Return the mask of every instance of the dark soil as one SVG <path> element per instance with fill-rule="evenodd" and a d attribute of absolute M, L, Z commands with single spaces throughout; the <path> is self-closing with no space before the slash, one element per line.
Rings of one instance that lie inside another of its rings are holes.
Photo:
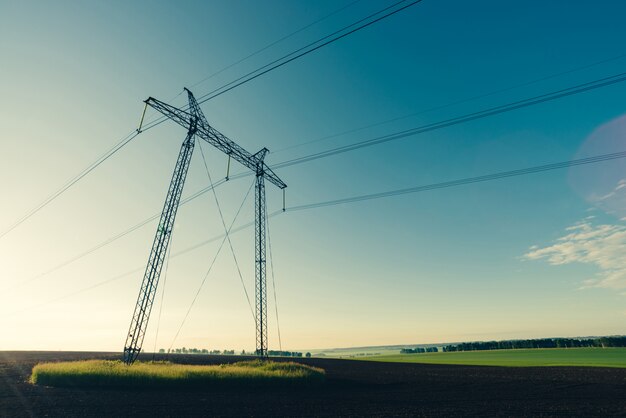
<path fill-rule="evenodd" d="M 525 416 L 532 417 L 555 416 L 626 416 L 626 369 L 567 367 L 541 368 L 521 368 L 427 365 L 323 359 L 302 359 L 298 361 L 326 369 L 327 381 L 317 387 L 298 388 L 236 389 L 199 388 L 195 389 L 150 389 L 146 388 L 72 389 L 35 386 L 27 382 L 32 368 L 37 362 L 97 358 L 117 359 L 121 355 L 108 353 L 36 352 L 0 352 L 0 417 L 43 416 L 57 417 L 190 416 L 402 416 L 410 417 L 429 416 Z M 213 364 L 243 360 L 238 356 L 222 356 L 178 355 L 170 357 L 171 361 L 198 364 Z"/>

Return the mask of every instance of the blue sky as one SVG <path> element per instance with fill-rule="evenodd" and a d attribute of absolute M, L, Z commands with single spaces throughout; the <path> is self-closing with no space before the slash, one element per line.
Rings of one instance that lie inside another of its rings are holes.
<path fill-rule="evenodd" d="M 270 221 L 283 349 L 292 349 L 532 337 L 624 334 L 626 267 L 620 262 L 625 246 L 624 160 L 402 196 L 281 214 Z M 392 3 L 380 1 L 337 1 L 85 2 L 0 2 L 0 151 L 3 194 L 0 230 L 9 226 L 136 127 L 148 95 L 183 106 L 182 87 L 190 87 L 199 96 L 281 56 Z M 622 2 L 566 2 L 425 1 L 201 105 L 209 122 L 252 153 L 265 145 L 270 164 L 430 123 L 623 72 L 626 65 Z M 170 122 L 145 132 L 40 212 L 0 240 L 1 349 L 121 350 L 156 226 L 154 222 L 61 269 L 33 281 L 36 276 L 160 211 L 184 131 Z M 623 150 L 626 85 L 615 85 L 505 114 L 277 170 L 288 185 L 286 202 L 291 206 L 462 178 Z M 231 255 L 223 250 L 174 346 L 254 349 L 254 325 Z M 157 347 L 168 347 L 219 244 L 215 242 L 170 260 L 162 305 L 160 291 L 146 340 L 146 349 L 153 348 L 159 321 Z M 178 252 L 224 232 L 210 192 L 179 209 L 171 252 Z M 216 189 L 229 223 L 253 179 L 244 177 Z M 253 292 L 252 229 L 232 235 L 248 291 Z M 184 192 L 185 196 L 209 185 L 197 148 Z M 216 76 L 207 77 L 275 41 L 345 6 L 342 10 Z M 226 157 L 204 145 L 213 179 L 226 175 Z M 281 193 L 268 185 L 269 211 L 281 208 Z M 278 348 L 275 317 L 270 319 L 270 348 Z M 408 115 L 414 115 L 329 139 L 322 138 Z M 254 219 L 249 200 L 237 224 Z M 83 290 L 135 269 L 139 271 L 89 290 Z"/>

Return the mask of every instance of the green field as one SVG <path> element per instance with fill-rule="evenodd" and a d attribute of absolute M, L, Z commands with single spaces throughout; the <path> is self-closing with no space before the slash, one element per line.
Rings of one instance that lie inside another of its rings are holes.
<path fill-rule="evenodd" d="M 571 348 L 567 349 L 528 349 L 479 351 L 409 354 L 367 357 L 361 360 L 374 361 L 416 363 L 465 365 L 504 366 L 524 367 L 539 366 L 580 366 L 603 367 L 626 367 L 626 348 Z"/>
<path fill-rule="evenodd" d="M 250 361 L 219 365 L 189 365 L 166 362 L 137 362 L 129 367 L 120 361 L 102 360 L 85 360 L 80 361 L 49 363 L 40 363 L 33 368 L 30 381 L 34 384 L 50 386 L 68 386 L 72 387 L 89 386 L 154 386 L 207 385 L 214 384 L 225 385 L 286 384 L 319 382 L 324 380 L 325 372 L 321 369 L 292 362 Z"/>

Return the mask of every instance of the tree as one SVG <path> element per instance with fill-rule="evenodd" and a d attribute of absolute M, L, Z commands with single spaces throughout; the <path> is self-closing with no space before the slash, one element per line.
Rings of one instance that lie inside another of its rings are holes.
<path fill-rule="evenodd" d="M 307 358 L 310 358 L 311 357 L 311 353 L 309 352 L 307 352 L 306 355 Z"/>

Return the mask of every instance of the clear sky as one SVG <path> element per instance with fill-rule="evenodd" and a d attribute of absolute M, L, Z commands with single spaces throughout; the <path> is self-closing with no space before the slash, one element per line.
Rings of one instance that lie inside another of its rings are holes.
<path fill-rule="evenodd" d="M 433 191 L 281 214 L 269 220 L 283 349 L 294 349 L 626 333 L 626 160 L 616 161 Z M 0 0 L 0 176 L 3 180 L 0 231 L 8 227 L 137 127 L 145 98 L 152 96 L 183 107 L 185 85 L 199 96 L 392 3 L 385 1 L 184 1 L 37 2 Z M 266 146 L 270 164 L 438 121 L 626 71 L 625 3 L 620 1 L 425 1 L 201 105 L 211 124 L 251 152 Z M 0 349 L 122 350 L 156 226 L 155 221 L 48 275 L 38 276 L 160 211 L 185 130 L 172 123 L 165 123 L 142 134 L 57 199 L 0 240 Z M 537 106 L 277 170 L 287 184 L 287 205 L 293 206 L 480 175 L 626 150 L 626 84 L 622 83 Z M 242 350 L 254 349 L 254 322 L 228 247 L 221 252 L 174 346 Z M 219 240 L 172 258 L 161 282 L 144 349 L 168 348 L 218 247 Z M 180 208 L 173 237 L 173 255 L 223 233 L 212 193 L 207 193 Z M 231 236 L 250 297 L 254 292 L 253 230 L 249 228 Z M 253 179 L 249 176 L 227 183 L 216 190 L 226 218 L 230 223 Z M 183 197 L 210 184 L 197 147 Z M 203 143 L 213 180 L 226 175 L 226 156 Z M 215 76 L 207 77 L 258 50 L 344 7 L 348 7 Z M 270 304 L 270 349 L 279 348 L 273 298 Z M 268 185 L 268 211 L 280 209 L 283 200 L 275 187 Z M 254 218 L 249 198 L 236 224 L 248 223 Z"/>

